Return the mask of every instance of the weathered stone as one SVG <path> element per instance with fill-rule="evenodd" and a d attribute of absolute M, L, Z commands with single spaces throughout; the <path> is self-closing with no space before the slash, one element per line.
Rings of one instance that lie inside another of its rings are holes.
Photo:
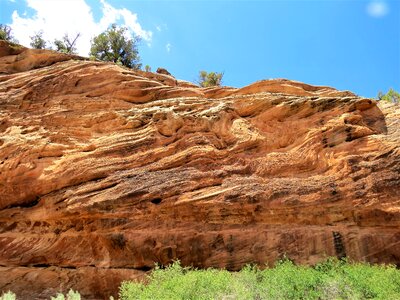
<path fill-rule="evenodd" d="M 171 74 L 167 69 L 159 67 L 158 69 L 157 67 L 156 73 L 161 74 L 172 76 Z"/>
<path fill-rule="evenodd" d="M 167 264 L 178 258 L 184 265 L 200 267 L 218 267 L 237 270 L 247 263 L 270 264 L 284 255 L 300 263 L 314 264 L 328 256 L 348 257 L 360 261 L 400 264 L 400 111 L 397 105 L 380 109 L 374 100 L 361 98 L 349 92 L 284 80 L 260 81 L 243 88 L 200 88 L 165 75 L 131 70 L 113 64 L 80 60 L 60 53 L 22 49 L 17 54 L 1 49 L 7 44 L 0 45 L 0 99 L 0 266 L 0 289 L 13 290 L 23 299 L 46 297 L 70 288 L 81 290 L 86 299 L 115 296 L 120 280 L 138 277 L 153 267 L 155 262 Z"/>

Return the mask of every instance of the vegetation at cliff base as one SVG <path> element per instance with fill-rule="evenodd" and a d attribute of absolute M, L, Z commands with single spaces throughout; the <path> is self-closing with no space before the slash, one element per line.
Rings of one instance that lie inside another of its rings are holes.
<path fill-rule="evenodd" d="M 75 291 L 74 292 L 71 288 L 68 293 L 67 293 L 65 297 L 62 293 L 58 293 L 56 296 L 57 297 L 51 297 L 51 300 L 81 300 L 81 296 L 80 296 L 79 292 Z"/>
<path fill-rule="evenodd" d="M 81 296 L 80 296 L 79 292 L 70 289 L 68 293 L 65 295 L 61 293 L 59 293 L 54 297 L 50 297 L 50 300 L 81 300 Z M 14 293 L 10 291 L 9 291 L 0 295 L 0 300 L 14 300 L 18 299 Z"/>
<path fill-rule="evenodd" d="M 144 299 L 142 300 L 159 299 L 171 300 L 202 299 L 247 300 L 254 299 L 279 299 L 283 300 L 298 299 L 320 300 L 347 299 L 355 300 L 360 299 L 400 299 L 400 270 L 392 265 L 373 265 L 365 263 L 349 263 L 345 260 L 339 260 L 335 258 L 331 258 L 312 267 L 297 265 L 286 259 L 280 261 L 272 268 L 261 269 L 255 266 L 248 265 L 238 272 L 230 272 L 226 270 L 212 269 L 201 270 L 182 266 L 178 261 L 164 268 L 157 266 L 150 274 L 146 283 L 126 281 L 121 284 L 119 291 L 119 299 L 123 300 Z M 69 290 L 65 295 L 59 293 L 49 300 L 76 300 L 85 299 L 77 291 Z M 18 299 L 18 295 L 8 291 L 0 295 L 0 300 L 13 300 Z"/>
<path fill-rule="evenodd" d="M 16 295 L 13 292 L 9 291 L 7 292 L 6 292 L 1 295 L 0 296 L 0 300 L 14 300 L 16 299 Z"/>
<path fill-rule="evenodd" d="M 239 272 L 232 272 L 214 269 L 200 270 L 182 267 L 178 261 L 163 269 L 158 267 L 150 274 L 148 284 L 133 282 L 123 282 L 120 288 L 120 300 L 143 299 L 400 299 L 400 271 L 393 266 L 371 265 L 364 263 L 356 263 L 352 264 L 332 258 L 313 267 L 298 266 L 288 260 L 279 261 L 274 268 L 261 269 L 248 265 Z"/>

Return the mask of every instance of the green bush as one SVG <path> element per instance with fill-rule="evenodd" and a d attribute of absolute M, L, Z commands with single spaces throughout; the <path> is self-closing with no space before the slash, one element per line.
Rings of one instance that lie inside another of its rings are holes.
<path fill-rule="evenodd" d="M 388 92 L 385 94 L 384 94 L 380 91 L 378 94 L 377 99 L 383 101 L 385 101 L 391 103 L 400 103 L 400 93 L 391 88 L 390 88 Z"/>
<path fill-rule="evenodd" d="M 229 272 L 225 270 L 210 269 L 200 270 L 181 266 L 178 260 L 165 268 L 156 267 L 149 276 L 146 284 L 138 282 L 124 281 L 120 288 L 119 295 L 121 300 L 144 299 L 220 299 L 228 300 L 240 299 L 280 299 L 284 300 L 289 299 L 355 299 L 400 299 L 400 270 L 390 265 L 372 265 L 364 263 L 349 263 L 345 260 L 339 260 L 332 257 L 313 267 L 299 266 L 286 259 L 279 261 L 274 268 L 267 268 L 262 270 L 256 266 L 246 266 L 239 272 Z M 60 294 L 50 299 L 55 300 L 81 300 L 80 294 L 71 290 L 66 295 Z M 16 296 L 11 291 L 0 295 L 0 300 L 15 300 Z"/>
<path fill-rule="evenodd" d="M 0 40 L 3 40 L 14 43 L 18 43 L 18 40 L 15 39 L 12 34 L 12 28 L 9 26 L 4 24 L 0 24 Z"/>
<path fill-rule="evenodd" d="M 239 272 L 231 272 L 213 269 L 201 270 L 183 267 L 177 261 L 164 269 L 156 267 L 149 277 L 147 284 L 126 281 L 121 284 L 119 296 L 121 300 L 142 299 L 273 299 L 400 299 L 400 271 L 393 266 L 373 265 L 362 263 L 351 264 L 344 260 L 330 259 L 313 267 L 298 266 L 286 259 L 278 262 L 275 267 L 262 270 L 254 266 L 246 266 Z"/>
<path fill-rule="evenodd" d="M 140 41 L 140 37 L 135 35 L 129 36 L 129 28 L 117 26 L 117 24 L 112 24 L 107 30 L 92 39 L 91 43 L 90 56 L 99 60 L 113 62 L 131 68 L 138 70 L 141 68 L 140 58 L 138 50 L 138 45 Z"/>
<path fill-rule="evenodd" d="M 0 300 L 14 300 L 16 299 L 16 295 L 10 291 L 9 291 L 5 293 L 4 293 L 0 296 Z"/>
<path fill-rule="evenodd" d="M 222 80 L 224 73 L 210 72 L 209 73 L 205 71 L 200 71 L 199 73 L 199 77 L 197 81 L 198 84 L 202 87 L 207 87 L 220 86 L 222 82 Z"/>
<path fill-rule="evenodd" d="M 74 291 L 71 289 L 70 289 L 66 296 L 66 297 L 62 294 L 60 293 L 55 296 L 57 297 L 51 297 L 51 300 L 81 300 L 81 297 L 79 293 L 80 292 Z"/>
<path fill-rule="evenodd" d="M 120 289 L 120 299 L 208 299 L 228 297 L 233 294 L 238 295 L 242 295 L 241 286 L 231 285 L 232 275 L 228 271 L 212 269 L 204 270 L 198 270 L 190 268 L 182 268 L 179 262 L 175 262 L 163 270 L 157 266 L 151 274 L 149 278 L 149 284 L 145 285 L 141 283 L 127 282 L 123 282 Z"/>

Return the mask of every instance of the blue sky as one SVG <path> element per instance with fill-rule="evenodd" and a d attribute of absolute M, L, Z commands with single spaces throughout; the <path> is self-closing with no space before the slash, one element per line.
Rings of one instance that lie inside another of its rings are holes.
<path fill-rule="evenodd" d="M 371 1 L 367 0 L 271 1 L 216 1 L 90 0 L 0 0 L 0 22 L 12 25 L 16 37 L 21 43 L 29 44 L 29 35 L 41 29 L 50 41 L 66 32 L 84 32 L 78 46 L 82 55 L 87 53 L 91 37 L 99 33 L 112 23 L 128 26 L 131 31 L 142 36 L 140 54 L 144 65 L 149 64 L 154 71 L 157 67 L 165 67 L 177 78 L 195 81 L 199 70 L 224 72 L 224 85 L 242 87 L 260 79 L 285 78 L 317 85 L 327 85 L 343 90 L 350 90 L 365 97 L 375 97 L 380 90 L 385 91 L 392 87 L 400 91 L 400 1 L 379 0 Z"/>

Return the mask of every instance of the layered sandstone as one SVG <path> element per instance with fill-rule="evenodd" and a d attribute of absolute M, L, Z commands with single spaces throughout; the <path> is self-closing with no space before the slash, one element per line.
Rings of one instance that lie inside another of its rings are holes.
<path fill-rule="evenodd" d="M 396 105 L 381 111 L 374 100 L 359 97 L 351 93 L 285 80 L 260 81 L 243 88 L 201 88 L 167 75 L 136 71 L 107 63 L 88 61 L 54 52 L 11 48 L 0 41 L 0 232 L 0 289 L 13 290 L 23 299 L 40 298 L 73 288 L 79 290 L 86 300 L 115 295 L 121 280 L 137 278 L 153 267 L 155 262 L 166 265 L 177 258 L 185 265 L 200 267 L 218 267 L 237 270 L 247 263 L 270 264 L 284 255 L 299 263 L 313 264 L 327 256 L 346 256 L 354 260 L 400 264 L 400 111 Z"/>

